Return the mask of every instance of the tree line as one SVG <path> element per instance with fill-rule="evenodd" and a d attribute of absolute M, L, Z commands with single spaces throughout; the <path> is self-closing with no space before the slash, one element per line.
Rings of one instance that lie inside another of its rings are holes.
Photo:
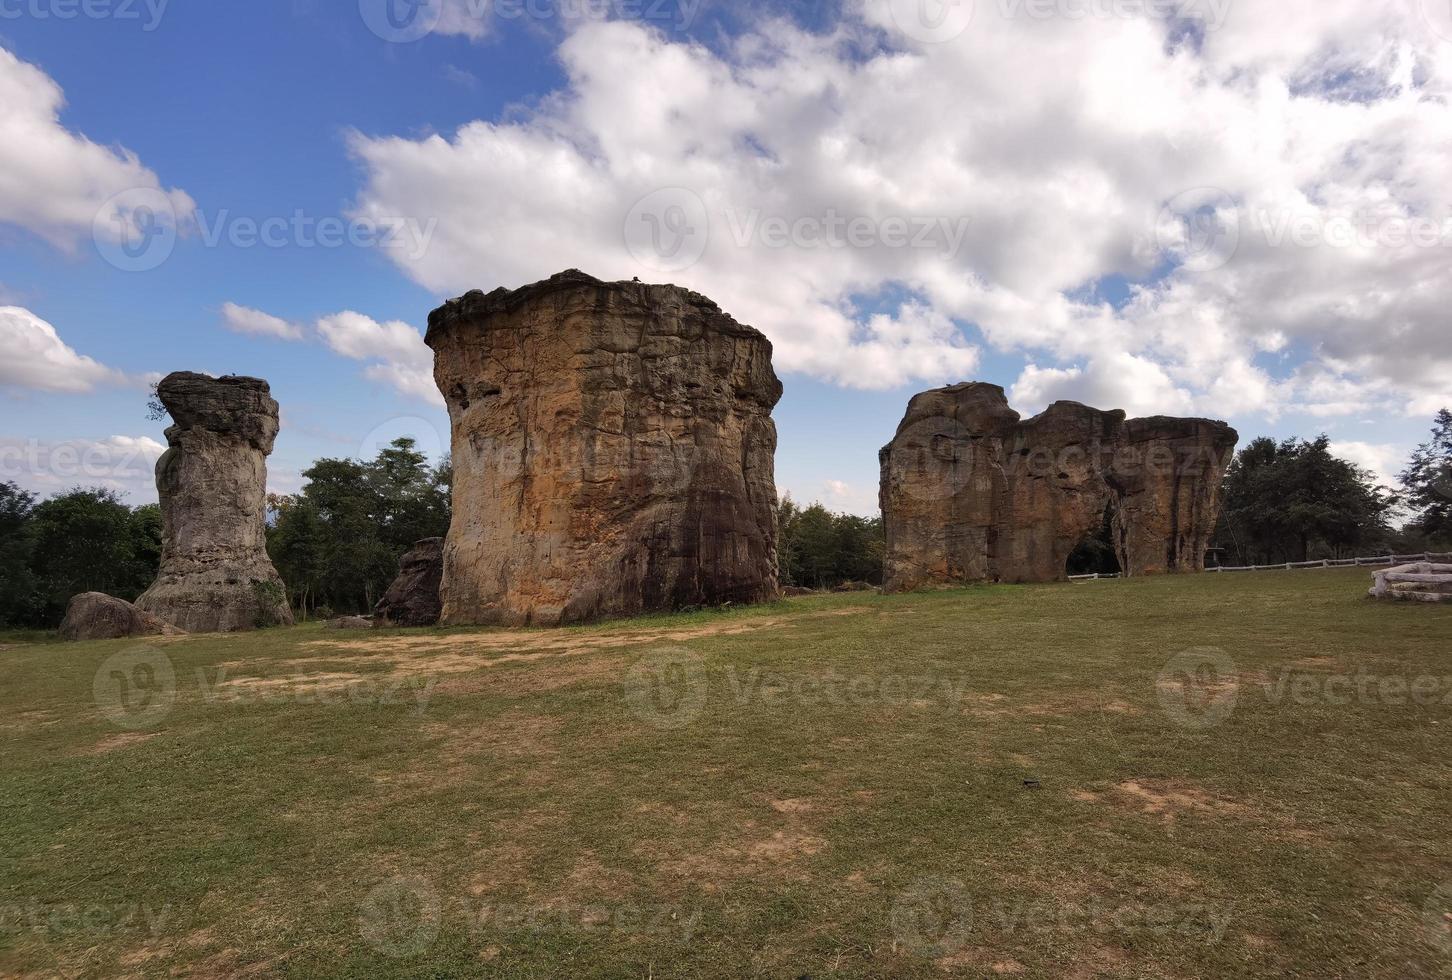
<path fill-rule="evenodd" d="M 1373 474 L 1334 454 L 1325 435 L 1312 440 L 1257 438 L 1237 453 L 1225 476 L 1213 560 L 1226 565 L 1267 564 L 1375 554 L 1452 550 L 1452 413 L 1444 409 L 1435 417 L 1430 439 L 1413 453 L 1395 488 L 1381 486 Z M 268 497 L 267 547 L 300 617 L 369 612 L 395 576 L 401 556 L 419 539 L 444 535 L 449 527 L 452 472 L 448 459 L 435 467 L 407 438 L 396 440 L 370 460 L 320 458 L 305 474 L 300 493 Z M 155 503 L 131 508 L 113 490 L 81 487 L 42 501 L 12 483 L 0 482 L 0 628 L 54 628 L 72 595 L 95 590 L 133 601 L 155 578 L 161 551 L 161 514 Z M 835 513 L 817 503 L 802 507 L 785 495 L 779 505 L 778 574 L 783 585 L 816 589 L 881 582 L 885 543 L 881 518 Z M 1080 545 L 1070 560 L 1071 573 L 1117 569 L 1107 525 Z"/>

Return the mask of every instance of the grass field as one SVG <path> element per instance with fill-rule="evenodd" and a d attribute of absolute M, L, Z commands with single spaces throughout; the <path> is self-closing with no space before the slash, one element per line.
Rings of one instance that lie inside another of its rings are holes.
<path fill-rule="evenodd" d="M 64 645 L 13 635 L 0 640 L 4 751 L 0 785 L 0 974 L 25 976 L 574 977 L 1452 977 L 1452 752 L 1452 608 L 1369 602 L 1364 569 L 972 589 L 894 597 L 854 594 L 799 599 L 766 608 L 649 619 L 552 632 L 456 631 L 341 633 L 306 627 L 260 634 Z"/>

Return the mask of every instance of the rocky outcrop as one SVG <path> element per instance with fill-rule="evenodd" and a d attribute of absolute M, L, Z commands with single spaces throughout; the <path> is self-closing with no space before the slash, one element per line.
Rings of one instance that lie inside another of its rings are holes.
<path fill-rule="evenodd" d="M 157 580 L 137 601 L 137 607 L 189 632 L 222 632 L 293 623 L 285 589 L 265 549 L 264 522 L 267 455 L 271 452 L 279 425 L 279 409 L 264 380 L 241 377 L 215 378 L 184 372 L 169 375 L 158 386 L 158 396 L 175 423 L 165 431 L 169 447 L 157 463 L 156 476 L 164 527 L 161 564 Z"/>
<path fill-rule="evenodd" d="M 1127 420 L 1123 411 L 1102 411 L 1072 402 L 1058 402 L 1036 417 L 1023 421 L 997 385 L 970 383 L 926 392 L 914 397 L 892 443 L 882 450 L 880 499 L 887 535 L 885 590 L 902 591 L 925 585 L 976 581 L 1041 582 L 1064 579 L 1069 555 L 1085 537 L 1098 531 L 1109 514 L 1121 567 L 1127 575 L 1203 570 L 1203 556 L 1218 517 L 1220 482 L 1239 436 L 1224 423 L 1200 419 L 1155 418 Z"/>
<path fill-rule="evenodd" d="M 375 615 L 380 624 L 405 627 L 428 627 L 438 623 L 443 608 L 440 593 L 443 565 L 444 538 L 428 538 L 418 542 L 402 557 L 399 574 L 375 609 Z"/>
<path fill-rule="evenodd" d="M 69 601 L 66 613 L 59 631 L 62 639 L 69 641 L 100 640 L 144 636 L 169 635 L 181 635 L 182 631 L 139 609 L 131 603 L 102 593 L 92 593 L 76 595 Z"/>
<path fill-rule="evenodd" d="M 774 460 L 777 433 L 770 414 L 783 390 L 771 366 L 772 345 L 760 332 L 737 322 L 705 297 L 680 287 L 626 282 L 607 283 L 573 270 L 521 289 L 470 293 L 431 313 L 426 341 L 435 353 L 435 377 L 451 412 L 454 477 L 452 526 L 443 552 L 443 624 L 550 625 L 674 608 L 768 599 L 777 595 Z"/>

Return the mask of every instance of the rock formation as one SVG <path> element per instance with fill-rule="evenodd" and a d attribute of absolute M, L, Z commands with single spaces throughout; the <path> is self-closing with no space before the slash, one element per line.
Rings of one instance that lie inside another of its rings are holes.
<path fill-rule="evenodd" d="M 1374 584 L 1369 593 L 1372 598 L 1387 600 L 1452 603 L 1452 564 L 1446 564 L 1423 561 L 1405 564 L 1373 572 Z"/>
<path fill-rule="evenodd" d="M 882 450 L 880 501 L 888 536 L 884 589 L 899 592 L 924 585 L 974 581 L 1041 582 L 1064 579 L 1069 555 L 1086 536 L 1098 531 L 1109 513 L 1121 567 L 1127 575 L 1203 570 L 1203 556 L 1218 517 L 1220 482 L 1239 436 L 1221 421 L 1158 418 L 1127 420 L 1123 411 L 1101 411 L 1072 402 L 1056 402 L 1040 415 L 1025 421 L 1009 407 L 1002 387 L 973 382 L 925 392 L 914 397 L 893 441 Z"/>
<path fill-rule="evenodd" d="M 440 592 L 443 564 L 443 538 L 428 538 L 418 542 L 402 557 L 399 574 L 375 609 L 375 615 L 381 625 L 408 627 L 428 627 L 438 623 L 442 610 Z"/>
<path fill-rule="evenodd" d="M 435 353 L 435 377 L 452 416 L 453 523 L 444 547 L 443 624 L 549 625 L 684 607 L 768 599 L 777 593 L 773 409 L 783 390 L 771 366 L 771 343 L 755 329 L 738 323 L 704 296 L 676 286 L 600 281 L 573 269 L 521 289 L 469 293 L 431 313 L 426 340 Z"/>
<path fill-rule="evenodd" d="M 166 635 L 181 635 L 182 631 L 139 609 L 131 603 L 105 594 L 92 592 L 74 596 L 69 602 L 65 616 L 59 631 L 62 639 L 70 641 L 99 640 L 143 636 Z"/>
<path fill-rule="evenodd" d="M 222 632 L 293 623 L 285 589 L 265 549 L 264 524 L 267 455 L 271 452 L 279 425 L 279 409 L 264 380 L 241 377 L 215 378 L 184 372 L 171 374 L 160 383 L 157 394 L 175 423 L 165 431 L 169 447 L 157 463 L 156 476 L 164 525 L 162 558 L 158 578 L 138 600 L 137 607 L 189 632 Z"/>

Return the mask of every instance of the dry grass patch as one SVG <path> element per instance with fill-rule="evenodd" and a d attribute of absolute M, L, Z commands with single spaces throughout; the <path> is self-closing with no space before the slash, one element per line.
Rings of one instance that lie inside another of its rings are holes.
<path fill-rule="evenodd" d="M 156 737 L 158 733 L 144 733 L 130 732 L 111 735 L 101 739 L 90 746 L 84 754 L 93 755 L 101 755 L 146 742 Z"/>
<path fill-rule="evenodd" d="M 1088 803 L 1102 803 L 1156 817 L 1171 825 L 1182 814 L 1197 812 L 1223 816 L 1245 816 L 1249 810 L 1242 805 L 1208 793 L 1201 788 L 1183 780 L 1132 780 L 1120 783 L 1107 792 L 1073 790 L 1070 795 L 1078 801 Z"/>

